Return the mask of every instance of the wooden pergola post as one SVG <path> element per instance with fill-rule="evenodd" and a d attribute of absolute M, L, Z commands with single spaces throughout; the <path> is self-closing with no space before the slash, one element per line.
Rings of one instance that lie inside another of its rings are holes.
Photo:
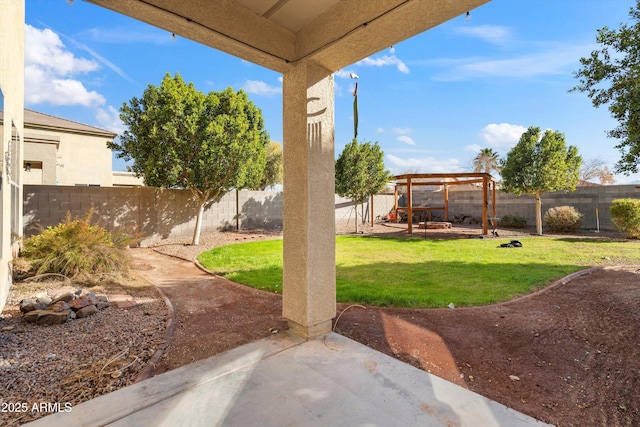
<path fill-rule="evenodd" d="M 396 184 L 394 188 L 394 215 L 395 223 L 399 223 L 398 212 L 398 185 Z"/>
<path fill-rule="evenodd" d="M 445 183 L 444 186 L 444 221 L 447 222 L 448 222 L 448 204 L 449 200 L 448 195 L 449 197 L 448 190 L 448 184 Z"/>
<path fill-rule="evenodd" d="M 494 223 L 492 224 L 494 229 L 494 231 L 497 225 L 497 221 L 496 214 L 497 216 L 496 203 L 496 182 L 492 180 L 491 182 L 492 190 L 492 216 Z"/>
<path fill-rule="evenodd" d="M 482 181 L 482 189 L 483 199 L 482 210 L 482 214 L 483 234 L 486 235 L 488 234 L 488 189 L 487 184 L 488 186 L 488 180 L 487 176 L 483 176 Z"/>
<path fill-rule="evenodd" d="M 407 177 L 407 201 L 408 223 L 408 234 L 412 234 L 412 184 L 411 177 Z"/>

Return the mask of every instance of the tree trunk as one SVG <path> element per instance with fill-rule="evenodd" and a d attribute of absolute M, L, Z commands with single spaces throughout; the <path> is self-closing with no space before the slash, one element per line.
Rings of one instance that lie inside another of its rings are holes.
<path fill-rule="evenodd" d="M 199 245 L 199 240 L 201 231 L 202 219 L 204 211 L 204 207 L 206 203 L 206 201 L 199 201 L 199 206 L 197 214 L 195 227 L 192 241 L 192 245 Z"/>
<path fill-rule="evenodd" d="M 541 197 L 540 192 L 536 192 L 536 232 L 538 235 L 542 235 L 542 224 L 541 205 Z"/>
<path fill-rule="evenodd" d="M 358 231 L 358 222 L 357 213 L 358 215 L 357 209 L 358 205 L 357 202 L 354 202 L 354 206 L 355 220 L 355 232 L 357 235 Z"/>

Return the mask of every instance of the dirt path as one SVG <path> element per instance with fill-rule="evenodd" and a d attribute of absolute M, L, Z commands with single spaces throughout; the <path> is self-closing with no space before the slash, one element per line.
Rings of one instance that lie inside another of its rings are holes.
<path fill-rule="evenodd" d="M 281 316 L 282 308 L 280 296 L 252 289 L 206 273 L 197 268 L 194 263 L 163 255 L 148 249 L 136 249 L 131 251 L 137 265 L 151 268 L 139 268 L 141 275 L 158 286 L 171 302 L 175 312 L 174 329 L 170 343 L 162 358 L 152 371 L 152 376 L 228 350 L 269 335 L 286 328 L 286 320 Z"/>
<path fill-rule="evenodd" d="M 600 269 L 528 298 L 492 306 L 460 309 L 404 309 L 351 307 L 340 316 L 337 332 L 546 422 L 561 426 L 640 426 L 640 278 L 637 267 Z M 149 250 L 133 250 L 138 262 L 154 267 L 141 273 L 158 285 L 173 303 L 176 314 L 176 329 L 167 351 L 153 373 L 160 373 L 269 335 L 274 331 L 286 329 L 286 322 L 281 316 L 281 296 L 257 291 L 202 272 L 193 263 L 162 255 Z M 339 305 L 339 313 L 348 306 Z"/>

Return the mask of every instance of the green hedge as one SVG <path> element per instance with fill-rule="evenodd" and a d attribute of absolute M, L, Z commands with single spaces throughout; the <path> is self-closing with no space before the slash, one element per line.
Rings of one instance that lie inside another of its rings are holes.
<path fill-rule="evenodd" d="M 640 238 L 640 199 L 618 199 L 612 201 L 610 211 L 615 228 L 619 231 L 623 233 L 629 238 Z"/>

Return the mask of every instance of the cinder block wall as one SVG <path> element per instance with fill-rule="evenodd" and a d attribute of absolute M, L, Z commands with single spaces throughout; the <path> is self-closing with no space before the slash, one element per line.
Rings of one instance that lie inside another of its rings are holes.
<path fill-rule="evenodd" d="M 341 231 L 355 230 L 356 213 L 354 209 L 354 205 L 352 201 L 348 199 L 340 197 L 336 195 L 335 202 L 336 228 Z M 373 202 L 373 216 L 374 222 L 377 217 L 383 218 L 394 209 L 394 204 L 393 195 L 375 195 Z M 369 198 L 362 206 L 358 205 L 358 210 L 357 217 L 361 225 L 364 212 L 364 219 L 367 224 L 371 224 L 371 199 Z M 364 211 L 361 207 L 364 206 Z"/>
<path fill-rule="evenodd" d="M 551 207 L 564 206 L 572 206 L 583 214 L 583 229 L 597 229 L 596 214 L 598 208 L 599 224 L 601 230 L 615 230 L 610 213 L 610 207 L 613 200 L 623 198 L 640 198 L 640 189 L 633 185 L 613 185 L 609 186 L 578 187 L 575 192 L 558 192 L 546 193 L 542 195 L 542 215 Z M 505 215 L 512 215 L 525 217 L 530 225 L 535 225 L 535 198 L 531 196 L 523 196 L 517 197 L 512 194 L 499 191 L 496 194 L 496 211 L 499 218 Z M 478 191 L 450 191 L 449 196 L 449 215 L 450 219 L 457 214 L 476 216 L 480 218 L 482 213 L 482 192 Z M 491 214 L 491 198 L 489 204 L 489 211 Z"/>
<path fill-rule="evenodd" d="M 37 233 L 39 228 L 55 225 L 63 221 L 69 212 L 73 218 L 86 215 L 93 206 L 94 212 L 93 220 L 111 231 L 118 230 L 139 233 L 145 238 L 142 244 L 146 245 L 163 239 L 191 237 L 194 229 L 197 204 L 188 190 L 171 190 L 148 187 L 125 188 L 107 187 L 34 186 L 24 186 L 24 232 L 26 236 Z M 203 232 L 222 229 L 235 228 L 236 196 L 233 192 L 224 196 L 219 202 L 207 207 L 204 214 L 202 228 Z"/>
<path fill-rule="evenodd" d="M 191 238 L 194 229 L 197 204 L 188 190 L 166 190 L 148 187 L 125 188 L 111 187 L 89 187 L 43 186 L 24 186 L 24 235 L 29 236 L 38 232 L 38 228 L 56 225 L 63 221 L 68 212 L 74 217 L 84 216 L 93 206 L 94 220 L 111 231 L 121 229 L 142 234 L 144 245 L 170 238 Z M 204 214 L 202 232 L 236 229 L 278 229 L 282 227 L 282 192 L 243 191 L 227 193 L 220 201 L 207 207 Z M 572 205 L 584 215 L 583 229 L 596 229 L 595 208 L 599 210 L 600 230 L 614 230 L 609 211 L 612 200 L 620 198 L 639 198 L 640 190 L 633 185 L 580 187 L 573 193 L 548 193 L 543 195 L 543 213 L 552 206 Z M 510 194 L 497 192 L 497 217 L 509 214 L 526 217 L 530 225 L 535 224 L 535 199 L 530 196 L 516 197 Z M 478 191 L 450 191 L 449 196 L 449 220 L 457 214 L 481 217 L 482 193 Z M 335 203 L 336 227 L 340 230 L 348 230 L 354 226 L 355 216 L 353 204 L 350 200 L 336 196 Z M 383 217 L 394 208 L 393 195 L 375 195 L 373 217 Z M 414 206 L 442 206 L 444 202 L 441 191 L 414 197 Z M 365 220 L 370 223 L 370 199 L 365 204 Z M 435 211 L 433 219 L 440 219 L 441 211 Z"/>

